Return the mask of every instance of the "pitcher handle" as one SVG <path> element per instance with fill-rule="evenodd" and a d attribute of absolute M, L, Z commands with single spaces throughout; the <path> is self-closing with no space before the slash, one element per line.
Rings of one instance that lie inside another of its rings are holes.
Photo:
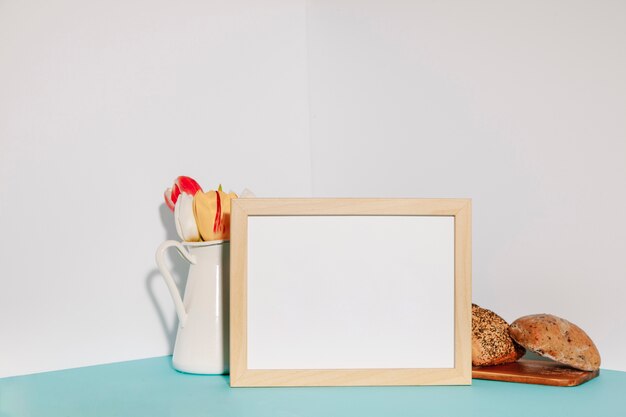
<path fill-rule="evenodd" d="M 164 256 L 167 249 L 174 246 L 182 256 L 182 257 L 192 264 L 196 264 L 196 257 L 188 252 L 180 242 L 172 240 L 166 240 L 158 248 L 156 252 L 156 263 L 163 277 L 171 295 L 174 303 L 179 322 L 181 328 L 184 327 L 187 317 L 187 313 L 184 306 L 180 293 L 164 260 Z"/>

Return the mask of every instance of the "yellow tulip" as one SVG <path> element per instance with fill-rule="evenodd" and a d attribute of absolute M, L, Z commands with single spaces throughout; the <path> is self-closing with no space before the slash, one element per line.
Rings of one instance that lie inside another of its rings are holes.
<path fill-rule="evenodd" d="M 201 192 L 196 193 L 193 199 L 193 210 L 200 236 L 203 241 L 226 240 L 230 239 L 230 224 L 231 200 L 238 197 L 235 193 L 224 193 L 220 187 L 217 191 L 212 190 L 205 193 Z"/>

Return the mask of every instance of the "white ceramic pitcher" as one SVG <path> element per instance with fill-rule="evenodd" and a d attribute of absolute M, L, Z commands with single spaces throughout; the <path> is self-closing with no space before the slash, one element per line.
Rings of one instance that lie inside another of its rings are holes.
<path fill-rule="evenodd" d="M 229 274 L 229 241 L 197 242 L 180 242 L 169 240 L 160 245 L 156 253 L 156 262 L 164 278 L 174 302 L 179 322 L 176 340 L 172 359 L 174 368 L 183 372 L 201 374 L 222 374 L 228 372 L 228 359 Z M 164 260 L 165 251 L 174 246 L 190 264 L 188 276 L 183 300 Z"/>

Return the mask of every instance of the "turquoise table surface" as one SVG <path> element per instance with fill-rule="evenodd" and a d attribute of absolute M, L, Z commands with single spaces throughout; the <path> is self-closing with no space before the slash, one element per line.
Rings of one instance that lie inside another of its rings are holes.
<path fill-rule="evenodd" d="M 181 416 L 185 417 L 204 416 L 253 416 L 257 417 L 308 416 L 360 416 L 499 416 L 569 416 L 626 416 L 626 372 L 602 371 L 600 377 L 580 386 L 569 388 L 474 380 L 472 386 L 400 387 L 266 388 L 229 388 L 228 376 L 198 376 L 179 373 L 171 368 L 171 356 L 0 379 L 0 417 L 32 416 L 37 417 L 51 416 L 131 416 L 136 417 Z"/>

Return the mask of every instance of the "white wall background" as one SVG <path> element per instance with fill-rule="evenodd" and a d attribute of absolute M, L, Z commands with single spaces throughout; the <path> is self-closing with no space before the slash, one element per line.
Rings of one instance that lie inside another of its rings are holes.
<path fill-rule="evenodd" d="M 162 239 L 174 236 L 170 214 L 161 202 L 163 189 L 179 174 L 192 175 L 209 189 L 221 182 L 237 191 L 246 186 L 265 196 L 360 196 L 469 197 L 474 199 L 474 300 L 511 320 L 526 313 L 551 312 L 580 324 L 598 344 L 606 368 L 626 370 L 622 347 L 626 342 L 625 271 L 626 193 L 626 3 L 614 1 L 580 2 L 445 1 L 441 2 L 308 1 L 152 2 L 141 0 L 103 2 L 0 0 L 0 315 L 0 377 L 169 354 L 175 326 L 173 306 L 154 266 L 153 252 Z M 179 275 L 184 275 L 183 263 L 174 263 Z"/>
<path fill-rule="evenodd" d="M 516 1 L 485 1 L 389 2 L 345 1 L 313 1 L 309 8 L 307 28 L 314 196 L 469 197 L 473 199 L 473 300 L 511 321 L 525 314 L 548 312 L 567 318 L 587 330 L 599 347 L 605 368 L 626 370 L 626 307 L 623 300 L 626 293 L 626 116 L 626 2 Z"/>
<path fill-rule="evenodd" d="M 98 2 L 70 1 L 0 1 L 0 265 L 0 376 L 18 374 L 169 354 L 172 348 L 175 323 L 171 301 L 154 263 L 154 250 L 163 239 L 175 237 L 172 216 L 163 203 L 162 192 L 181 173 L 197 178 L 206 188 L 216 188 L 219 182 L 239 192 L 245 186 L 262 195 L 307 196 L 311 190 L 306 83 L 305 4 L 282 1 L 161 1 L 133 0 Z"/>

